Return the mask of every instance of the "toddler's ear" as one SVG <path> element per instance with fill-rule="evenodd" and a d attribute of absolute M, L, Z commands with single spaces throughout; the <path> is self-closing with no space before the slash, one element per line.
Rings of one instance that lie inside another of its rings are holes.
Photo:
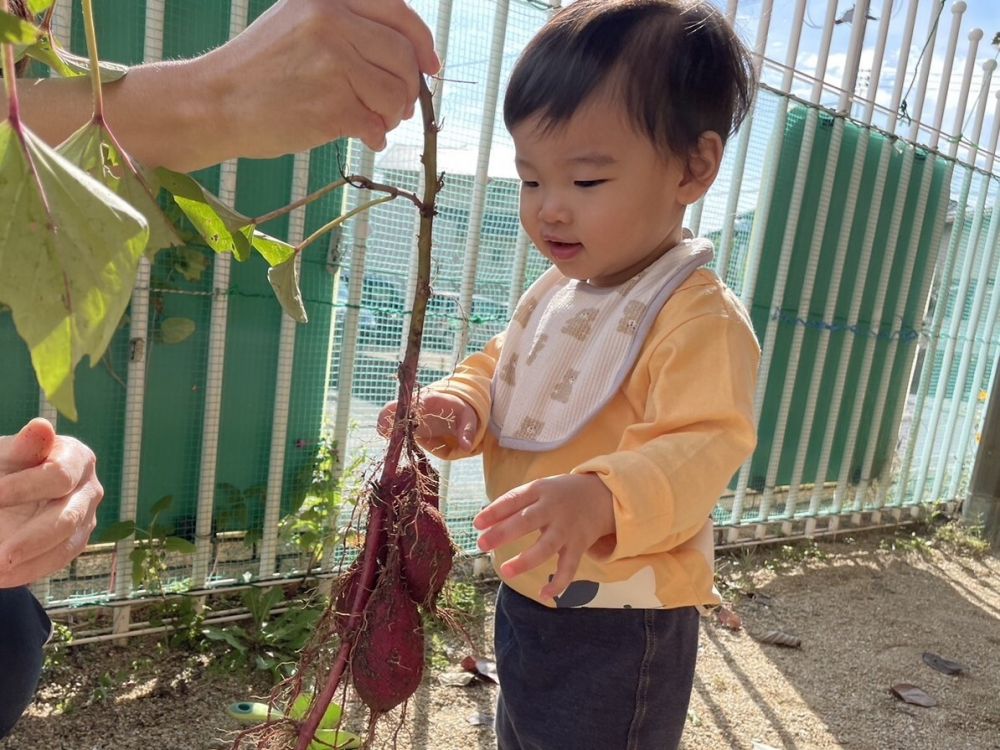
<path fill-rule="evenodd" d="M 679 186 L 678 200 L 685 205 L 690 205 L 698 201 L 709 189 L 718 175 L 723 155 L 724 145 L 720 136 L 715 131 L 705 131 L 699 137 L 697 145 L 689 154 L 685 168 L 685 174 Z"/>

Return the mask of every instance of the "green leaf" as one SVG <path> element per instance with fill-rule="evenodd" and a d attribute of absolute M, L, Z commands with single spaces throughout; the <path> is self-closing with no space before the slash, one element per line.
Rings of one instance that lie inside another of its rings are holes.
<path fill-rule="evenodd" d="M 37 41 L 29 46 L 20 45 L 15 48 L 15 55 L 19 58 L 25 56 L 29 57 L 46 65 L 60 76 L 65 78 L 78 77 L 82 75 L 66 65 L 59 53 L 59 44 L 45 31 L 41 29 Z"/>
<path fill-rule="evenodd" d="M 196 324 L 192 319 L 181 317 L 171 317 L 163 320 L 159 327 L 160 338 L 163 343 L 168 345 L 181 343 L 192 335 L 196 329 Z"/>
<path fill-rule="evenodd" d="M 45 11 L 53 4 L 53 0 L 27 0 L 26 4 L 28 9 L 33 15 L 37 15 Z"/>
<path fill-rule="evenodd" d="M 138 211 L 23 128 L 18 134 L 8 121 L 0 123 L 0 302 L 9 306 L 19 335 L 27 343 L 39 383 L 50 402 L 66 417 L 76 421 L 77 414 L 73 388 L 73 371 L 85 354 L 93 364 L 99 362 L 128 304 L 134 284 L 138 264 L 148 240 L 148 224 Z"/>
<path fill-rule="evenodd" d="M 232 253 L 239 261 L 245 261 L 251 253 L 251 243 L 246 230 L 252 223 L 251 219 L 238 213 L 224 204 L 190 176 L 160 168 L 155 171 L 161 187 L 172 194 L 175 202 L 209 246 L 217 253 Z"/>
<path fill-rule="evenodd" d="M 146 251 L 150 257 L 162 248 L 182 245 L 183 241 L 160 207 L 156 199 L 159 188 L 154 175 L 142 173 L 139 169 L 126 155 L 121 153 L 105 126 L 91 121 L 78 130 L 58 147 L 59 153 L 99 181 L 142 213 L 151 231 Z"/>
<path fill-rule="evenodd" d="M 210 627 L 203 631 L 205 636 L 211 640 L 224 642 L 235 649 L 242 654 L 246 653 L 248 647 L 245 642 L 245 633 L 239 628 L 224 629 L 220 628 Z M 242 637 L 236 633 L 244 633 Z"/>
<path fill-rule="evenodd" d="M 299 270 L 294 256 L 288 260 L 269 269 L 267 273 L 268 279 L 277 298 L 285 312 L 294 320 L 299 323 L 308 323 L 308 316 L 304 306 L 299 285 Z"/>
<path fill-rule="evenodd" d="M 77 75 L 88 75 L 91 67 L 89 58 L 80 56 L 57 46 L 55 50 L 67 68 Z M 129 69 L 127 65 L 101 60 L 98 66 L 100 77 L 102 83 L 111 83 L 121 79 L 127 74 Z"/>
<path fill-rule="evenodd" d="M 95 543 L 112 543 L 120 541 L 132 535 L 135 531 L 136 527 L 134 521 L 129 520 L 116 522 L 102 531 L 93 541 Z"/>
<path fill-rule="evenodd" d="M 152 516 L 157 516 L 166 511 L 171 507 L 173 500 L 173 495 L 167 495 L 162 497 L 151 507 L 150 512 Z"/>
<path fill-rule="evenodd" d="M 21 45 L 30 45 L 36 42 L 41 31 L 33 24 L 7 12 L 0 11 L 0 42 Z"/>
<path fill-rule="evenodd" d="M 292 245 L 277 239 L 257 230 L 254 230 L 251 241 L 252 247 L 273 267 L 285 262 L 295 255 L 295 249 Z"/>
<path fill-rule="evenodd" d="M 169 551 L 185 554 L 194 554 L 196 550 L 195 545 L 189 541 L 180 537 L 170 536 L 164 539 L 164 548 Z"/>
<path fill-rule="evenodd" d="M 129 556 L 132 563 L 132 576 L 133 582 L 139 584 L 145 579 L 145 563 L 147 555 L 147 550 L 143 548 L 134 548 Z"/>
<path fill-rule="evenodd" d="M 188 282 L 195 283 L 200 281 L 209 266 L 209 260 L 205 253 L 198 248 L 184 246 L 174 249 L 176 259 L 173 264 L 173 268 L 185 278 Z"/>

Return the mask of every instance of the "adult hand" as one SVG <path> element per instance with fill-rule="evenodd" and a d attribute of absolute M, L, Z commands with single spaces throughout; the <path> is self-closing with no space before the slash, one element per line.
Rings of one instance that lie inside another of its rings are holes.
<path fill-rule="evenodd" d="M 103 496 L 103 489 L 96 476 L 96 458 L 89 448 L 74 438 L 56 435 L 50 423 L 42 419 L 34 419 L 15 436 L 0 437 L 0 589 L 24 585 L 60 570 L 81 552 L 96 524 L 96 509 Z"/>
<path fill-rule="evenodd" d="M 280 0 L 235 39 L 199 59 L 199 67 L 211 85 L 210 92 L 220 98 L 223 126 L 218 128 L 219 135 L 237 140 L 230 144 L 234 154 L 255 157 L 270 157 L 301 150 L 345 136 L 358 137 L 376 151 L 384 147 L 386 133 L 413 114 L 421 73 L 432 74 L 441 68 L 429 29 L 404 0 Z"/>
<path fill-rule="evenodd" d="M 540 594 L 542 598 L 553 599 L 564 591 L 571 583 L 584 553 L 603 555 L 613 549 L 615 528 L 613 495 L 595 473 L 554 476 L 530 482 L 505 493 L 479 513 L 473 521 L 474 528 L 482 531 L 478 544 L 482 551 L 487 552 L 511 543 L 532 532 L 540 532 L 540 536 L 532 545 L 501 565 L 500 571 L 505 577 L 512 578 L 539 566 L 558 554 L 557 570 Z"/>
<path fill-rule="evenodd" d="M 418 440 L 426 449 L 433 450 L 442 446 L 443 442 L 454 444 L 464 451 L 471 451 L 474 437 L 478 430 L 479 421 L 475 410 L 461 398 L 450 394 L 434 391 L 422 391 L 415 409 L 418 421 L 414 434 Z M 385 405 L 379 415 L 377 426 L 379 433 L 386 438 L 391 432 L 398 403 L 394 401 Z"/>

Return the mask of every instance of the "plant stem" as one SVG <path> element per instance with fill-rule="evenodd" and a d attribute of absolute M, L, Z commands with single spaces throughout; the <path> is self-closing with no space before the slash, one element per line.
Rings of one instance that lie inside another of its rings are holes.
<path fill-rule="evenodd" d="M 15 130 L 19 129 L 20 123 L 16 81 L 16 70 L 13 44 L 5 43 L 3 47 L 3 52 L 1 60 L 5 89 L 8 100 L 8 118 Z M 0 10 L 9 14 L 9 5 L 8 0 L 0 0 Z"/>
<path fill-rule="evenodd" d="M 377 205 L 394 200 L 396 196 L 388 195 L 367 202 L 353 209 L 347 213 L 337 217 L 318 229 L 296 246 L 296 253 L 300 253 L 322 236 L 333 230 L 352 217 L 369 209 Z"/>
<path fill-rule="evenodd" d="M 342 187 L 348 183 L 347 179 L 342 179 L 335 182 L 331 183 L 308 195 L 290 204 L 270 212 L 257 217 L 253 219 L 253 224 L 258 226 L 262 224 L 289 213 L 302 206 L 306 205 L 315 201 L 336 189 Z"/>
<path fill-rule="evenodd" d="M 436 196 L 441 187 L 437 173 L 437 126 L 434 116 L 432 97 L 425 81 L 421 79 L 420 102 L 424 126 L 424 157 L 425 183 L 423 201 L 402 191 L 387 190 L 392 194 L 407 196 L 420 207 L 421 217 L 418 244 L 418 275 L 405 355 L 399 369 L 400 377 L 398 404 L 393 431 L 383 464 L 380 486 L 386 486 L 387 480 L 395 474 L 399 460 L 411 430 L 411 409 L 424 320 L 429 293 L 433 223 Z M 333 669 L 303 723 L 299 726 L 296 750 L 308 750 L 321 721 L 341 682 L 352 647 L 352 637 L 359 623 L 374 583 L 384 528 L 389 510 L 384 502 L 373 503 L 366 534 L 365 547 L 362 553 L 364 564 L 350 614 Z"/>
<path fill-rule="evenodd" d="M 94 103 L 94 112 L 93 117 L 94 121 L 102 123 L 104 119 L 103 97 L 100 73 L 96 31 L 93 12 L 92 0 L 83 0 L 82 4 L 87 45 L 90 62 L 90 78 L 92 86 Z"/>
<path fill-rule="evenodd" d="M 363 189 L 371 191 L 388 193 L 394 197 L 402 197 L 408 200 L 412 203 L 423 213 L 425 203 L 413 193 L 399 188 L 398 187 L 375 182 L 366 176 L 356 175 L 352 175 L 345 178 L 348 183 L 357 188 Z"/>

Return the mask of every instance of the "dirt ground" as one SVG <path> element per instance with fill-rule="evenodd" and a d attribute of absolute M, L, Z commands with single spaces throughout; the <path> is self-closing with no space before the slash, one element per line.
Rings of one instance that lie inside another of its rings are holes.
<path fill-rule="evenodd" d="M 897 536 L 870 537 L 739 553 L 719 560 L 720 578 L 732 610 L 742 618 L 742 629 L 733 631 L 713 616 L 703 621 L 699 662 L 683 749 L 688 750 L 827 750 L 1000 750 L 1000 557 L 973 556 L 966 547 L 900 532 Z M 209 656 L 163 650 L 156 640 L 135 640 L 128 647 L 82 646 L 68 650 L 59 668 L 45 678 L 38 698 L 10 738 L 0 743 L 1 750 L 150 750 L 209 750 L 227 746 L 218 739 L 237 726 L 226 717 L 226 705 L 267 691 L 260 679 L 220 669 Z M 411 703 L 394 743 L 402 750 L 488 750 L 495 745 L 490 725 L 497 687 L 479 680 L 465 687 L 448 685 L 469 645 L 453 641 L 437 645 L 436 665 Z M 938 702 L 931 709 L 903 703 L 889 692 L 896 683 L 916 684 Z M 488 607 L 472 633 L 487 657 L 493 583 L 478 584 Z M 961 675 L 947 676 L 925 665 L 922 653 L 932 652 L 966 667 Z M 799 649 L 763 643 L 758 639 L 777 629 L 801 639 Z"/>

